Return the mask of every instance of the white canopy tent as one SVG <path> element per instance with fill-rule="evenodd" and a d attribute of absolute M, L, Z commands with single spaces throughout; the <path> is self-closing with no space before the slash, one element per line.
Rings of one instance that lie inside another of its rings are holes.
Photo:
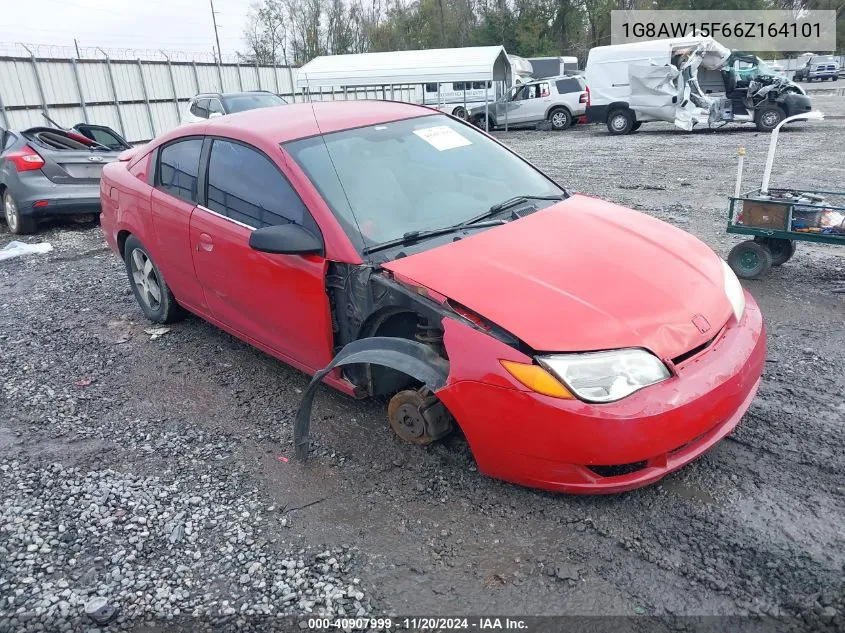
<path fill-rule="evenodd" d="M 385 86 L 392 86 L 438 84 L 444 83 L 453 82 L 502 82 L 507 86 L 512 85 L 513 71 L 507 54 L 503 46 L 488 46 L 441 49 L 415 50 L 341 55 L 320 56 L 303 65 L 297 72 L 297 87 L 310 93 L 327 88 Z M 489 94 L 484 101 L 489 103 Z"/>

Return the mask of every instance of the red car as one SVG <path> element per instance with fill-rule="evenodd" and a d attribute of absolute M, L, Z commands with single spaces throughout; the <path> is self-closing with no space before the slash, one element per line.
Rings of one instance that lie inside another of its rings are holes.
<path fill-rule="evenodd" d="M 101 183 L 102 227 L 108 244 L 124 260 L 132 288 L 146 317 L 169 323 L 187 310 L 314 377 L 299 408 L 294 433 L 297 456 L 307 455 L 311 402 L 321 380 L 353 397 L 389 395 L 388 420 L 401 439 L 424 445 L 460 426 L 482 473 L 520 484 L 573 493 L 615 493 L 651 483 L 696 458 L 732 431 L 748 408 L 759 385 L 765 357 L 765 332 L 760 310 L 725 263 L 697 238 L 651 217 L 592 197 L 571 194 L 500 143 L 468 124 L 429 109 L 401 103 L 360 101 L 290 105 L 254 111 L 178 128 L 105 167 Z"/>

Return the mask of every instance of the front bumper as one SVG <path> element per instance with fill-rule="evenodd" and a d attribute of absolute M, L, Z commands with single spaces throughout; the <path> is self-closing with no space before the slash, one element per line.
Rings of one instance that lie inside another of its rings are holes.
<path fill-rule="evenodd" d="M 603 405 L 547 397 L 531 392 L 511 378 L 499 363 L 500 358 L 525 362 L 527 357 L 486 335 L 455 321 L 448 320 L 444 340 L 452 366 L 448 385 L 436 393 L 455 417 L 466 436 L 482 474 L 528 486 L 570 493 L 617 493 L 650 484 L 697 458 L 733 430 L 749 407 L 759 385 L 765 359 L 765 329 L 760 311 L 753 299 L 746 293 L 747 307 L 741 323 L 730 322 L 707 349 L 675 368 L 678 375 L 615 403 Z M 605 466 L 624 474 L 609 474 Z"/>

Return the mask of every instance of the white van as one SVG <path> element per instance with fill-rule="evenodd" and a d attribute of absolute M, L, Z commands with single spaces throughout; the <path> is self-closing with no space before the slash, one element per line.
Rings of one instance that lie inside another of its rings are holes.
<path fill-rule="evenodd" d="M 803 89 L 776 72 L 755 56 L 729 50 L 711 38 L 678 38 L 599 47 L 590 50 L 585 71 L 591 97 L 587 112 L 588 122 L 605 123 L 610 133 L 616 135 L 630 133 L 648 121 L 668 121 L 687 131 L 698 125 L 724 124 L 728 122 L 754 122 L 760 131 L 770 131 L 786 117 L 811 111 L 811 104 Z"/>

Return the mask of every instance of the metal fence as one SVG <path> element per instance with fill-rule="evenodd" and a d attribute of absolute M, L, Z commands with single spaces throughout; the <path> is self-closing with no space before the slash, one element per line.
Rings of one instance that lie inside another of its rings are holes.
<path fill-rule="evenodd" d="M 103 59 L 42 57 L 32 56 L 0 56 L 0 125 L 11 130 L 49 124 L 41 113 L 46 113 L 59 124 L 68 127 L 81 122 L 110 126 L 131 142 L 144 142 L 177 126 L 190 98 L 201 92 L 232 92 L 248 90 L 269 90 L 293 102 L 308 99 L 296 89 L 296 67 L 170 60 L 115 59 L 105 55 Z M 383 88 L 375 87 L 311 93 L 310 100 L 385 98 L 412 101 L 415 89 L 409 86 L 388 93 Z"/>

